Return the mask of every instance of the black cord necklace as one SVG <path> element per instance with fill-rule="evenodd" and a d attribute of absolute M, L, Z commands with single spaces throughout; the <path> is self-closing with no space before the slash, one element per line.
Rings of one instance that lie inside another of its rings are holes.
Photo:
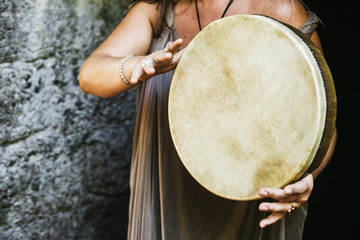
<path fill-rule="evenodd" d="M 196 8 L 197 18 L 200 32 L 202 29 L 200 21 L 200 18 L 198 8 L 197 0 L 195 0 L 195 4 Z M 226 7 L 221 17 L 222 18 L 224 17 L 228 9 L 233 2 L 235 0 L 229 0 L 229 2 Z"/>

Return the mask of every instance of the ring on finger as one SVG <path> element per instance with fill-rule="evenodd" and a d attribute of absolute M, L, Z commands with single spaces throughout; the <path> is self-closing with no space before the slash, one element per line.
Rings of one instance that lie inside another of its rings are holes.
<path fill-rule="evenodd" d="M 284 213 L 285 215 L 289 215 L 293 213 L 291 212 L 293 212 L 297 209 L 296 205 L 295 207 L 293 203 L 291 203 L 291 208 L 285 211 Z"/>
<path fill-rule="evenodd" d="M 164 52 L 168 52 L 171 46 L 171 43 L 173 42 L 169 41 L 166 45 L 164 49 L 163 50 Z"/>
<path fill-rule="evenodd" d="M 143 59 L 141 63 L 141 67 L 144 67 L 148 65 L 153 65 L 154 63 L 154 61 L 150 58 L 147 58 Z"/>

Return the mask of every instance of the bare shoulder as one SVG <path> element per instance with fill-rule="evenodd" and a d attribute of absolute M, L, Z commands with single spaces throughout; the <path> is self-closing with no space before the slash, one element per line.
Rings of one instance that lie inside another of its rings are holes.
<path fill-rule="evenodd" d="M 158 12 L 158 3 L 151 3 L 143 1 L 139 1 L 132 6 L 127 15 L 127 17 L 135 18 L 141 17 L 141 18 L 145 16 L 148 18 L 153 28 L 154 26 L 155 28 Z"/>
<path fill-rule="evenodd" d="M 151 42 L 156 24 L 158 10 L 157 9 L 157 4 L 152 4 L 141 1 L 133 5 L 122 20 L 109 36 L 105 40 L 94 52 L 93 54 L 105 54 L 117 57 L 125 56 L 130 54 L 139 55 L 143 55 L 148 52 Z"/>
<path fill-rule="evenodd" d="M 282 22 L 286 23 L 295 27 L 298 28 L 305 23 L 308 17 L 308 14 L 306 10 L 302 4 L 299 0 L 275 0 L 271 1 L 268 1 L 268 3 L 265 8 L 265 11 L 267 15 Z"/>
<path fill-rule="evenodd" d="M 288 24 L 296 28 L 298 28 L 304 24 L 308 18 L 308 12 L 304 7 L 300 0 L 274 0 L 269 2 L 265 9 L 265 14 L 271 17 L 280 21 Z M 318 35 L 316 31 L 309 37 L 317 46 L 322 51 L 321 43 Z"/>

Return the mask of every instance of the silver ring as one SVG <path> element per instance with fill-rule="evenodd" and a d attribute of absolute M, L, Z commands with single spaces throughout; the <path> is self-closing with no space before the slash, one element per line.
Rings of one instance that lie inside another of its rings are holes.
<path fill-rule="evenodd" d="M 148 65 L 153 65 L 154 63 L 154 61 L 150 58 L 145 58 L 143 61 L 142 59 L 141 66 L 144 67 Z"/>
<path fill-rule="evenodd" d="M 173 42 L 169 41 L 166 45 L 163 51 L 166 52 L 168 52 L 171 46 L 171 43 Z"/>

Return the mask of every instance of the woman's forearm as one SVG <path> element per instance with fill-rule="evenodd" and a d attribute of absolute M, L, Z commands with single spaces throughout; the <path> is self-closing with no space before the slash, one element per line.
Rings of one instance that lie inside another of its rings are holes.
<path fill-rule="evenodd" d="M 337 129 L 335 128 L 331 142 L 327 152 L 320 166 L 312 172 L 314 179 L 319 175 L 330 161 L 334 152 L 337 139 Z"/>
<path fill-rule="evenodd" d="M 79 83 L 82 90 L 87 93 L 101 97 L 111 97 L 126 91 L 132 87 L 124 82 L 120 75 L 119 68 L 124 57 L 131 54 L 136 56 L 127 60 L 123 67 L 123 72 L 127 81 L 129 81 L 134 68 L 145 56 L 149 51 L 156 22 L 158 12 L 157 3 L 149 3 L 141 1 L 132 7 L 119 24 L 114 30 L 84 63 L 79 76 Z"/>
<path fill-rule="evenodd" d="M 178 39 L 170 43 L 166 50 L 162 49 L 154 52 L 148 55 L 134 56 L 129 58 L 119 57 L 115 57 L 105 54 L 96 53 L 90 56 L 83 65 L 80 73 L 79 82 L 81 88 L 83 92 L 102 97 L 111 97 L 119 94 L 131 88 L 140 81 L 145 81 L 156 75 L 169 71 L 175 68 L 181 57 L 184 50 L 177 52 L 183 43 L 183 39 Z M 120 73 L 120 65 L 123 74 L 122 77 Z"/>
<path fill-rule="evenodd" d="M 80 72 L 79 81 L 79 85 L 83 92 L 105 98 L 114 96 L 126 91 L 133 87 L 133 86 L 125 83 L 122 79 L 120 75 L 119 69 L 121 62 L 123 58 L 113 57 L 108 55 L 102 54 L 97 54 L 88 58 L 84 64 Z M 145 56 L 137 56 L 131 58 L 127 60 L 123 66 L 123 71 L 124 77 L 129 81 L 131 77 L 132 68 L 136 65 L 135 64 L 142 60 Z"/>

